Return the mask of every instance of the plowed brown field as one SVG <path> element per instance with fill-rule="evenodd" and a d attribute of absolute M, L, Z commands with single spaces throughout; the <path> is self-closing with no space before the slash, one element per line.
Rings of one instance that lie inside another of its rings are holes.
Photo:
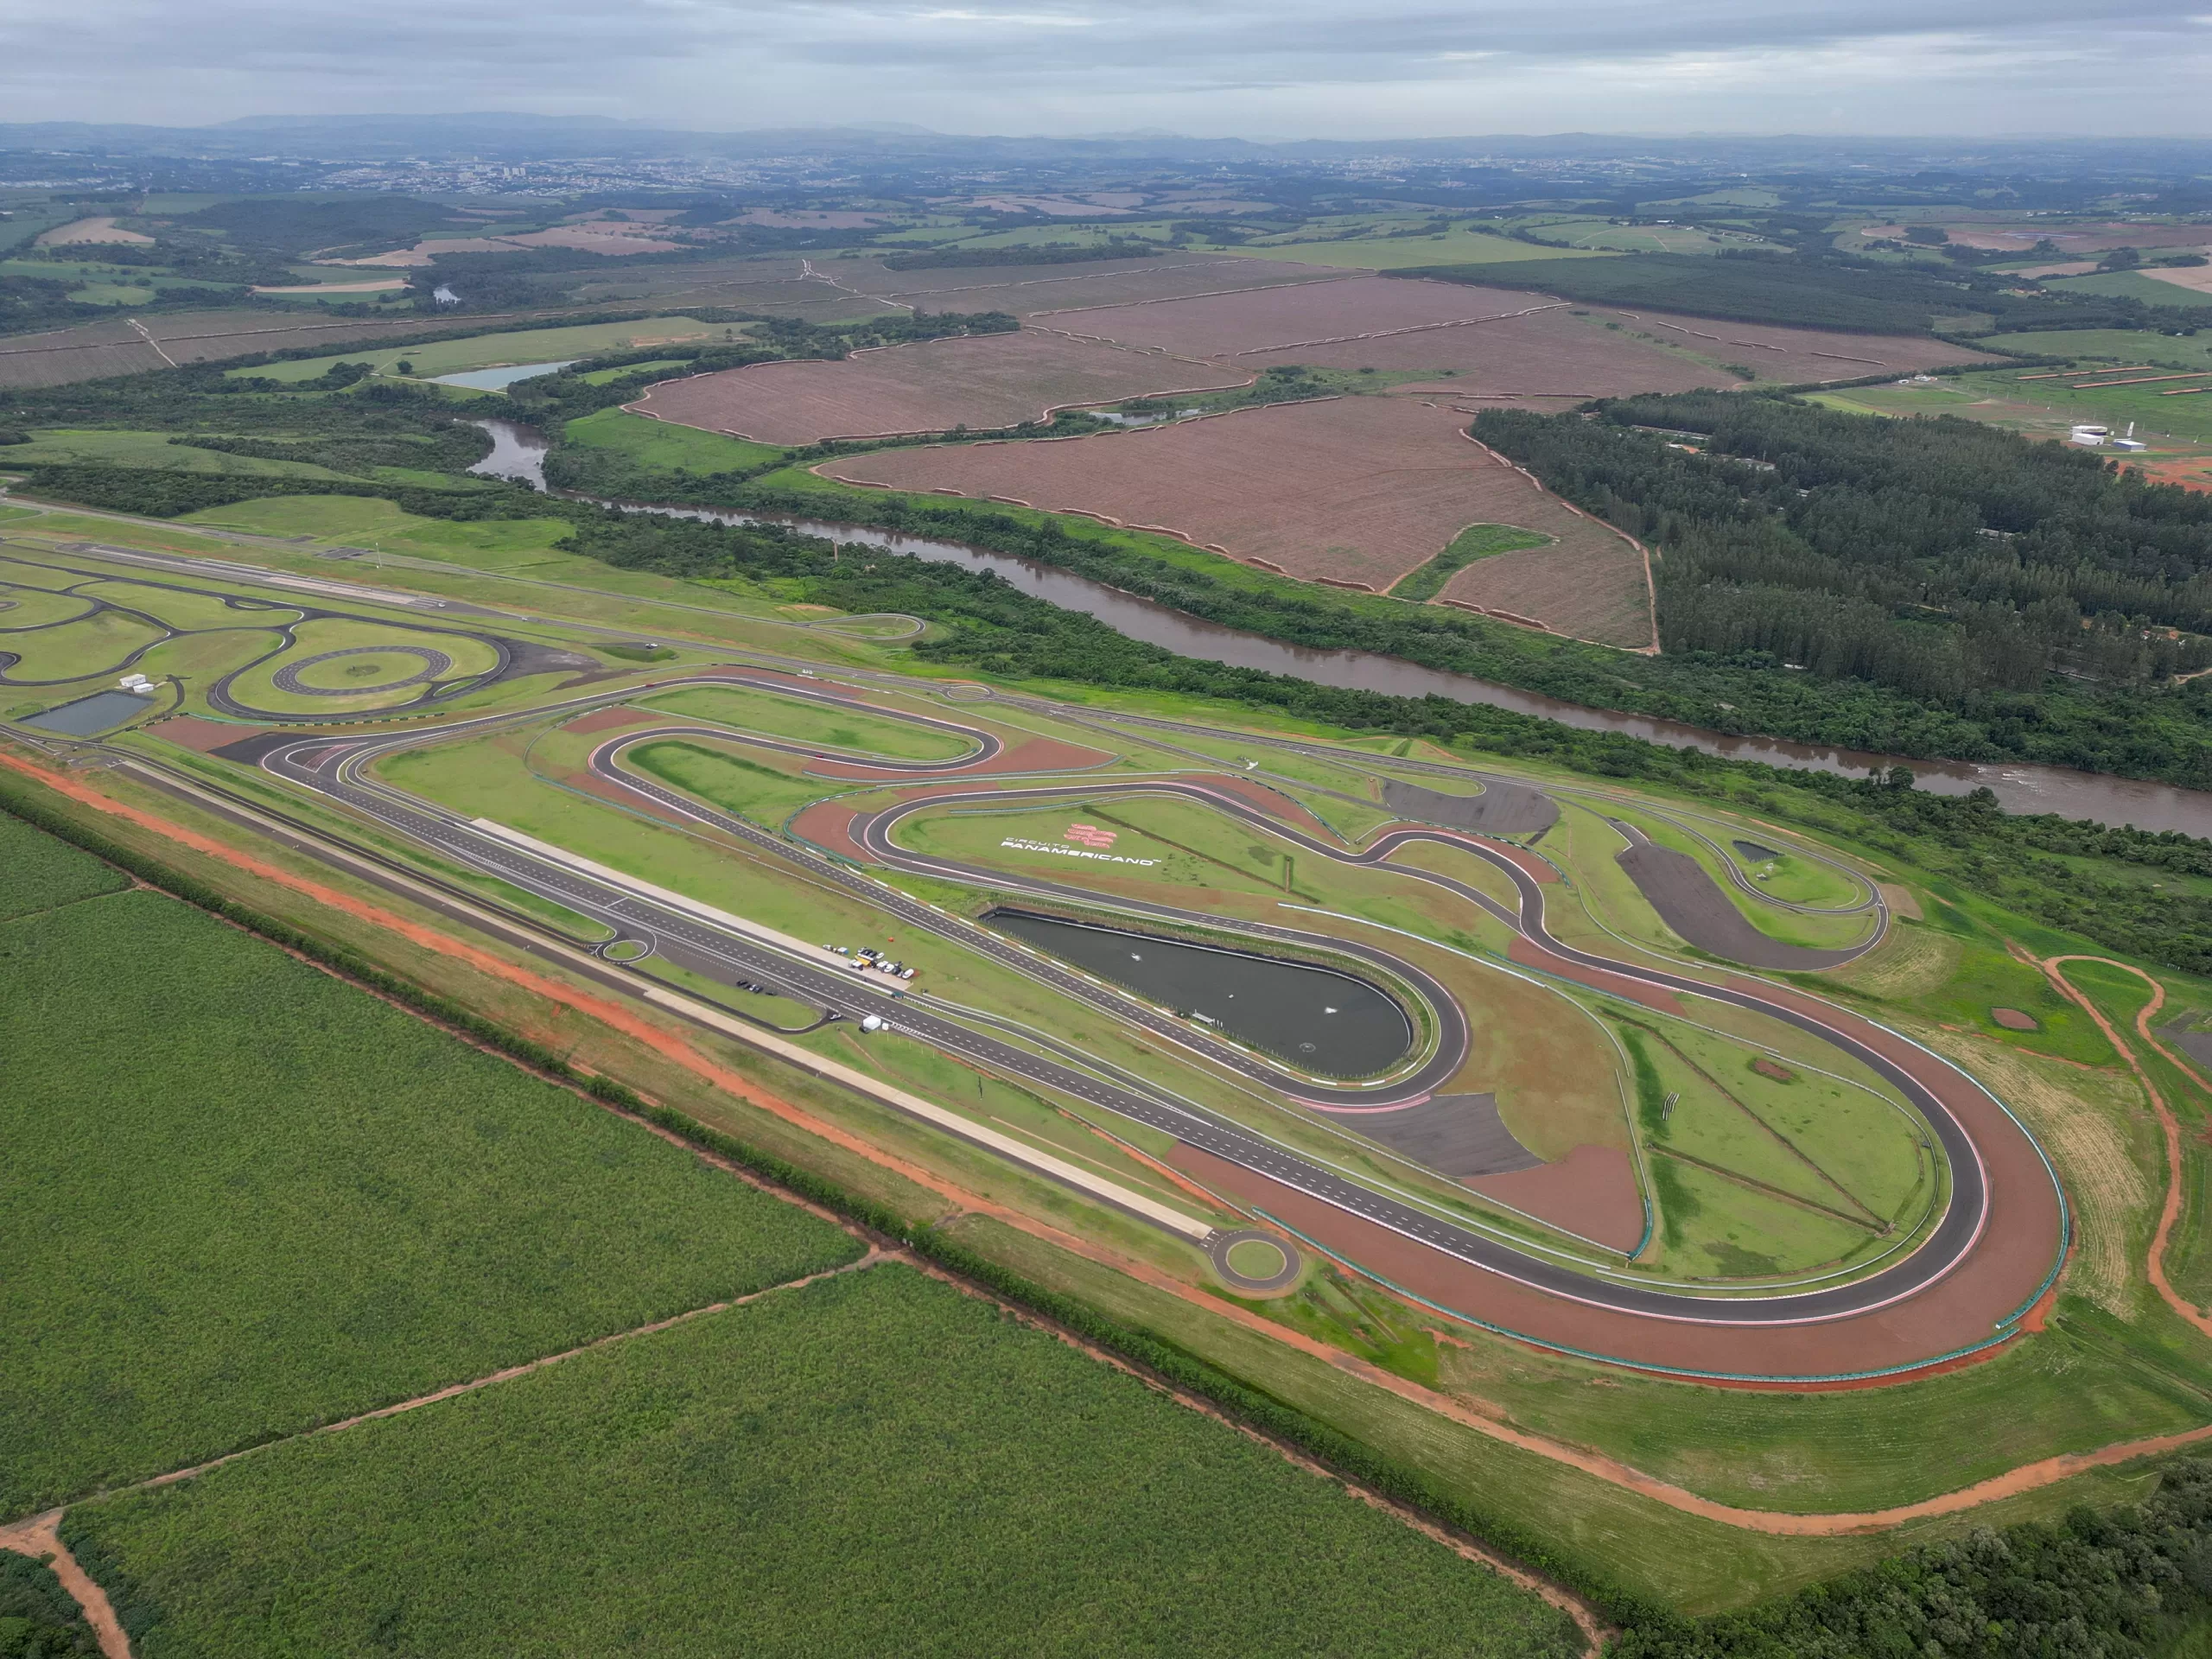
<path fill-rule="evenodd" d="M 631 408 L 658 418 L 777 445 L 799 445 L 834 437 L 864 437 L 949 430 L 957 426 L 994 429 L 1049 416 L 1055 409 L 1151 394 L 1242 385 L 1252 379 L 1249 372 L 1027 332 L 955 338 L 867 352 L 844 360 L 771 362 L 656 385 Z"/>
<path fill-rule="evenodd" d="M 1650 626 L 1642 555 L 1622 537 L 1573 511 L 1463 435 L 1464 416 L 1417 400 L 1361 397 L 1247 410 L 1218 417 L 1077 439 L 880 451 L 823 463 L 816 471 L 842 480 L 1017 502 L 1175 534 L 1197 545 L 1304 579 L 1382 590 L 1444 549 L 1460 530 L 1474 523 L 1511 524 L 1555 537 L 1554 545 L 1514 556 L 1516 578 L 1503 591 L 1525 605 L 1549 604 L 1562 619 L 1608 630 L 1583 635 L 1634 648 L 1649 645 Z M 1495 606 L 1567 632 L 1575 631 L 1551 616 L 1498 600 Z"/>
<path fill-rule="evenodd" d="M 1454 378 L 1421 387 L 1421 391 L 1497 404 L 1516 397 L 1579 399 L 1642 391 L 1667 392 L 1740 385 L 1738 377 L 1622 331 L 1610 331 L 1592 319 L 1559 307 L 1462 327 L 1423 330 L 1338 344 L 1238 356 L 1230 360 L 1260 369 L 1279 362 L 1347 369 L 1370 367 L 1384 371 L 1450 371 Z"/>
<path fill-rule="evenodd" d="M 1046 318 L 1046 325 L 1123 344 L 1209 357 L 1259 353 L 1413 328 L 1462 332 L 1448 327 L 1561 303 L 1548 296 L 1520 291 L 1369 276 L 1354 276 L 1334 281 L 1302 283 L 1165 302 L 1109 306 Z"/>
<path fill-rule="evenodd" d="M 1140 303 L 1222 291 L 1267 288 L 1343 279 L 1341 270 L 1231 256 L 1185 254 L 1168 251 L 1156 258 L 1025 266 L 957 267 L 893 271 L 874 260 L 825 262 L 819 270 L 859 292 L 893 298 L 923 311 L 1004 311 L 1027 316 L 1060 308 Z"/>

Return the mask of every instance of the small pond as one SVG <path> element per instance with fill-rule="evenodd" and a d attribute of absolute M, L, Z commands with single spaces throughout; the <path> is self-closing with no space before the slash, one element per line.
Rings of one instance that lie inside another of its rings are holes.
<path fill-rule="evenodd" d="M 91 736 L 134 718 L 153 707 L 156 700 L 117 690 L 108 690 L 54 708 L 16 721 L 19 725 L 76 737 Z"/>
<path fill-rule="evenodd" d="M 551 373 L 569 366 L 578 359 L 567 360 L 482 369 L 431 378 L 432 383 L 485 391 L 499 391 L 519 381 Z"/>
<path fill-rule="evenodd" d="M 1382 1071 L 1408 1054 L 1415 1035 L 1408 1016 L 1394 1000 L 1364 980 L 1310 964 L 1002 908 L 985 918 L 991 926 L 1082 970 L 1125 987 L 1158 1005 L 1207 1019 L 1225 1036 L 1319 1074 L 1353 1078 Z"/>

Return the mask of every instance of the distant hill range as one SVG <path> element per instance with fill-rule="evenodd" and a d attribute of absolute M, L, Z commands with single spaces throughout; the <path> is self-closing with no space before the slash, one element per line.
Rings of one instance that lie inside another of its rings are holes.
<path fill-rule="evenodd" d="M 673 129 L 610 117 L 466 111 L 459 114 L 261 115 L 198 128 L 73 122 L 0 124 L 0 150 L 235 161 L 270 156 L 313 161 L 636 159 L 698 156 L 738 159 L 817 155 L 923 161 L 1071 158 L 1235 162 L 1327 162 L 1389 156 L 1426 164 L 1478 160 L 1656 161 L 1753 168 L 1919 164 L 1973 174 L 2057 168 L 2101 174 L 2141 168 L 2164 174 L 2212 168 L 2212 142 L 2133 139 L 1986 139 L 1719 135 L 1497 135 L 1367 141 L 1307 140 L 1277 143 L 1192 137 L 1153 130 L 1084 135 L 953 135 L 895 122 L 717 132 Z"/>

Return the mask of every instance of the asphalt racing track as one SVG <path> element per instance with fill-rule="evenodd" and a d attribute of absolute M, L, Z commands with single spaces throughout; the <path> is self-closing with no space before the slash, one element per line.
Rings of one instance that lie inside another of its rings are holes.
<path fill-rule="evenodd" d="M 1224 775 L 1026 783 L 1008 774 L 995 736 L 950 721 L 912 716 L 776 673 L 724 671 L 652 686 L 743 683 L 961 734 L 975 746 L 969 755 L 937 763 L 869 762 L 781 739 L 745 739 L 914 791 L 844 831 L 867 862 L 960 883 L 1096 904 L 1095 893 L 909 853 L 893 836 L 903 818 L 945 805 L 1022 807 L 1106 791 L 1190 800 L 1266 829 L 1312 858 L 1373 866 L 1409 842 L 1444 842 L 1484 860 L 1509 878 L 1515 904 L 1411 865 L 1391 868 L 1480 906 L 1513 931 L 1516 966 L 1634 1000 L 1709 999 L 1785 1021 L 1894 1084 L 1925 1118 L 1948 1161 L 1952 1188 L 1942 1217 L 1904 1256 L 1853 1281 L 1732 1292 L 1640 1281 L 1594 1248 L 1573 1257 L 1406 1204 L 1138 1077 L 1032 1032 L 1024 1046 L 993 1034 L 994 1019 L 917 995 L 895 1004 L 813 952 L 798 953 L 616 874 L 563 858 L 392 789 L 367 775 L 369 762 L 434 735 L 422 731 L 356 735 L 264 734 L 223 751 L 332 798 L 433 850 L 650 943 L 665 959 L 722 982 L 760 982 L 847 1018 L 889 1014 L 901 1032 L 984 1068 L 1081 1099 L 1173 1136 L 1182 1168 L 1324 1251 L 1453 1315 L 1543 1345 L 1657 1371 L 1719 1379 L 1819 1385 L 1902 1376 L 1992 1350 L 2012 1336 L 2054 1278 L 2068 1239 L 2065 1204 L 2048 1161 L 2018 1120 L 1963 1071 L 1899 1033 L 1790 988 L 1739 976 L 1711 982 L 1580 950 L 1547 931 L 1543 891 L 1558 875 L 1531 853 L 1448 827 L 1391 825 L 1362 853 L 1344 853 L 1255 804 L 1250 787 Z M 1363 959 L 1429 1005 L 1433 1036 L 1397 1074 L 1363 1085 L 1301 1077 L 1069 971 L 991 931 L 881 883 L 853 864 L 728 814 L 623 767 L 623 751 L 656 738 L 733 735 L 728 729 L 670 721 L 610 733 L 588 762 L 601 792 L 626 795 L 650 815 L 707 826 L 855 893 L 880 912 L 950 939 L 1297 1103 L 1315 1109 L 1417 1103 L 1458 1071 L 1469 1041 L 1465 1015 L 1433 977 L 1378 944 L 1116 899 L 1116 908 Z M 581 714 L 644 694 L 638 689 L 441 728 L 436 741 L 562 711 Z"/>

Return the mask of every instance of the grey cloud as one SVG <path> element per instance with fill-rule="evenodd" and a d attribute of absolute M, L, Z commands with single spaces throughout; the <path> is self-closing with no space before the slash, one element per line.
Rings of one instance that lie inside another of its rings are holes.
<path fill-rule="evenodd" d="M 1793 61 L 1880 83 L 1939 73 L 2000 106 L 2008 89 L 2063 88 L 2068 75 L 2101 86 L 2129 65 L 2143 74 L 2135 113 L 2165 99 L 2182 120 L 2188 79 L 2212 48 L 2202 0 L 1566 0 L 1548 7 L 1491 0 L 1450 5 L 1281 0 L 545 0 L 529 10 L 414 0 L 0 0 L 0 94 L 26 118 L 194 120 L 320 108 L 532 107 L 613 113 L 698 126 L 821 122 L 887 111 L 973 130 L 989 114 L 1067 99 L 1110 123 L 1116 102 L 1158 118 L 1162 101 L 1226 92 L 1238 109 L 1264 111 L 1270 92 L 1309 108 L 1383 85 L 1465 86 L 1510 102 L 1533 76 L 1616 85 L 1646 67 L 1640 125 L 1672 99 L 1680 113 L 1657 124 L 1697 128 L 1727 112 L 1696 88 L 1706 65 L 1767 65 L 1784 79 Z M 1833 89 L 1817 81 L 1761 95 L 1823 98 Z M 2068 95 L 2076 127 L 2096 121 L 2088 97 Z M 1389 110 L 1376 107 L 1367 130 L 1388 130 Z M 1591 124 L 1585 111 L 1564 109 L 1562 124 Z M 1892 114 L 1870 107 L 1869 125 L 1889 124 Z M 2021 128 L 2052 113 L 2022 110 Z"/>

